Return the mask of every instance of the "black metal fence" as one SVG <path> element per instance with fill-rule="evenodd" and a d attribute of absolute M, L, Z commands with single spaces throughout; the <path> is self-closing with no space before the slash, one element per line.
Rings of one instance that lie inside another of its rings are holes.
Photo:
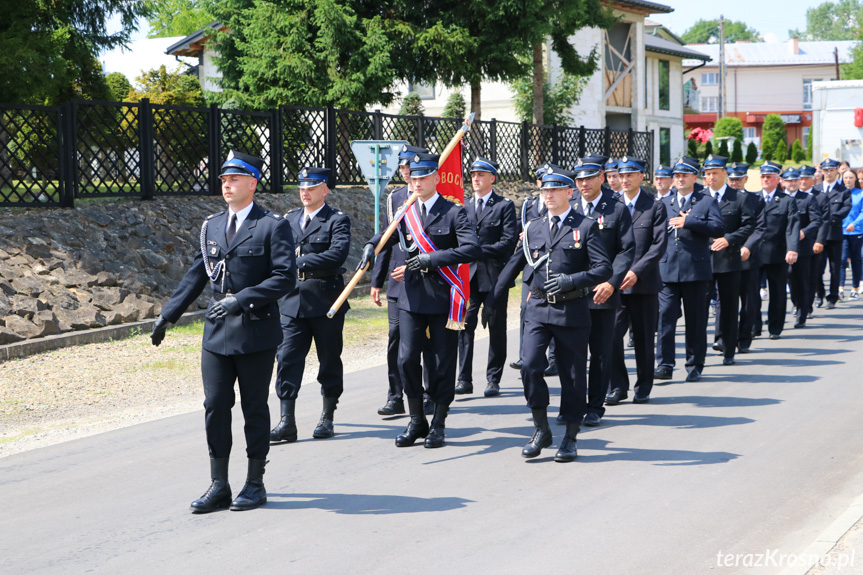
<path fill-rule="evenodd" d="M 331 185 L 365 185 L 365 181 L 349 146 L 352 140 L 404 140 L 440 153 L 461 125 L 460 120 L 419 116 L 401 116 L 382 113 L 293 106 L 283 106 L 266 112 L 186 107 L 153 104 L 146 100 L 136 103 L 75 100 L 59 107 L 0 104 L 0 206 L 73 206 L 75 199 L 103 197 L 137 197 L 145 199 L 171 195 L 210 195 L 219 193 L 218 168 L 230 149 L 262 157 L 265 163 L 258 191 L 276 193 L 297 182 L 298 173 L 307 164 L 332 168 Z M 501 180 L 529 180 L 531 168 L 548 161 L 564 166 L 573 166 L 578 158 L 593 152 L 615 157 L 631 155 L 647 160 L 651 177 L 653 162 L 653 133 L 495 121 L 475 121 L 465 138 L 464 171 L 478 154 L 499 162 Z"/>

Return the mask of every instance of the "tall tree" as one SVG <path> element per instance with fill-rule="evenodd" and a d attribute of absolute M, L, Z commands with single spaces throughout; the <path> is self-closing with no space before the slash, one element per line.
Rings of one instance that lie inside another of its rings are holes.
<path fill-rule="evenodd" d="M 203 28 L 215 20 L 212 11 L 213 0 L 149 0 L 151 14 L 148 20 L 150 30 L 148 34 L 150 38 L 156 38 L 176 36 L 185 36 Z"/>
<path fill-rule="evenodd" d="M 696 43 L 705 44 L 719 43 L 719 19 L 707 20 L 700 19 L 683 34 L 681 38 L 685 43 L 690 44 Z M 746 22 L 738 21 L 733 21 L 725 20 L 725 39 L 726 43 L 731 43 L 742 41 L 759 42 L 763 40 L 761 34 L 756 30 L 747 26 Z"/>
<path fill-rule="evenodd" d="M 537 122 L 536 107 L 536 95 L 533 84 L 533 78 L 529 75 L 515 81 L 510 84 L 514 97 L 513 102 L 516 113 L 520 121 L 537 123 L 565 125 L 571 121 L 570 109 L 578 102 L 588 78 L 563 73 L 553 87 L 546 81 L 543 86 L 541 93 L 543 97 L 541 101 L 543 109 Z"/>
<path fill-rule="evenodd" d="M 54 104 L 73 98 L 107 96 L 107 90 L 97 58 L 99 53 L 126 44 L 137 26 L 136 18 L 149 12 L 144 0 L 27 0 L 4 3 L 3 16 L 0 22 L 0 94 L 6 102 L 39 104 L 44 103 Z M 117 33 L 108 31 L 107 20 L 118 16 L 121 28 Z"/>
<path fill-rule="evenodd" d="M 808 9 L 806 15 L 807 24 L 805 32 L 795 30 L 790 32 L 805 40 L 828 41 L 854 40 L 859 38 L 860 27 L 863 22 L 863 3 L 859 0 L 840 0 L 836 2 L 824 2 L 817 6 Z"/>
<path fill-rule="evenodd" d="M 411 31 L 397 20 L 383 17 L 384 4 L 368 6 L 359 0 L 222 0 L 213 8 L 214 16 L 230 30 L 215 32 L 214 36 L 219 54 L 216 63 L 222 75 L 221 85 L 225 91 L 215 97 L 221 100 L 235 99 L 241 107 L 266 108 L 281 104 L 319 106 L 329 104 L 347 108 L 360 109 L 375 103 L 387 104 L 393 100 L 392 86 L 397 75 L 396 61 L 402 57 L 399 46 Z"/>
<path fill-rule="evenodd" d="M 863 42 L 858 42 L 852 49 L 851 56 L 853 61 L 841 65 L 840 69 L 842 79 L 863 79 Z"/>

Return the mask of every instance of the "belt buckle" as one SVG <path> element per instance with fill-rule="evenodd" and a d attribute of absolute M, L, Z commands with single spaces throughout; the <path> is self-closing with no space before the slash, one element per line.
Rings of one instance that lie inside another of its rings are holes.
<path fill-rule="evenodd" d="M 298 270 L 297 274 L 300 281 L 306 281 L 305 272 Z"/>
<path fill-rule="evenodd" d="M 547 293 L 546 297 L 549 303 L 554 304 L 558 303 L 557 302 L 557 294 L 552 295 Z"/>

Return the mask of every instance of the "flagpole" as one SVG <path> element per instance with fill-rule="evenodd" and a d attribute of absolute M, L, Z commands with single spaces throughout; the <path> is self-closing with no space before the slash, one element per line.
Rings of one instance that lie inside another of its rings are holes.
<path fill-rule="evenodd" d="M 395 231 L 406 209 L 415 202 L 418 197 L 417 193 L 413 192 L 406 202 L 394 217 L 392 221 L 384 232 L 374 250 L 375 255 L 378 255 Z M 344 303 L 361 279 L 369 267 L 368 263 L 364 268 L 357 270 L 353 277 L 327 313 L 327 318 L 332 318 Z M 471 113 L 466 119 L 461 128 L 457 131 L 440 156 L 439 163 L 440 167 L 469 130 L 474 118 L 474 113 Z"/>

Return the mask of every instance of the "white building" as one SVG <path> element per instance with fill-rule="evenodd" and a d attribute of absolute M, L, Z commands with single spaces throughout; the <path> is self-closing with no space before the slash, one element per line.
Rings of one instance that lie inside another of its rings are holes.
<path fill-rule="evenodd" d="M 813 159 L 830 157 L 842 161 L 847 161 L 853 167 L 863 166 L 863 79 L 849 81 L 815 82 L 812 85 L 813 144 Z"/>

